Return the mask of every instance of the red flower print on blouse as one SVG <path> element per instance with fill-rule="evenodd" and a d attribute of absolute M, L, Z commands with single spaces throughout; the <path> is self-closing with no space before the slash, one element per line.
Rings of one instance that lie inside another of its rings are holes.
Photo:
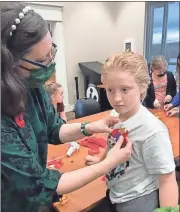
<path fill-rule="evenodd" d="M 25 126 L 24 116 L 21 112 L 19 115 L 15 116 L 15 121 L 18 127 L 19 126 L 20 128 L 24 128 Z"/>

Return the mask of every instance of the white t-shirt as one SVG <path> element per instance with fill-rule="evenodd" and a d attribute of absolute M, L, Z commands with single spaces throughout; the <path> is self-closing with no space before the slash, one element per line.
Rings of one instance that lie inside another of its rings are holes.
<path fill-rule="evenodd" d="M 108 187 L 110 190 L 110 198 L 113 203 L 121 203 L 126 202 L 131 200 L 148 194 L 158 189 L 158 175 L 163 174 L 169 173 L 175 170 L 175 166 L 171 143 L 169 137 L 168 130 L 164 124 L 156 117 L 143 106 L 141 105 L 137 113 L 133 116 L 124 122 L 119 123 L 114 126 L 114 129 L 125 128 L 129 131 L 128 137 L 133 143 L 133 152 L 131 157 L 129 161 L 123 164 L 114 169 L 106 175 L 107 183 Z M 108 139 L 108 149 L 112 148 L 112 147 L 116 142 L 116 140 L 109 136 Z M 110 115 L 113 116 L 118 117 L 119 115 L 114 109 Z"/>

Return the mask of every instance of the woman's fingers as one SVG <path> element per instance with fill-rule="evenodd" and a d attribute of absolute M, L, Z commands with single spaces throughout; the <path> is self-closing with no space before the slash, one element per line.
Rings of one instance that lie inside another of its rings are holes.
<path fill-rule="evenodd" d="M 119 118 L 111 116 L 107 117 L 107 119 L 109 128 L 110 127 L 112 127 L 120 121 Z"/>
<path fill-rule="evenodd" d="M 128 150 L 132 150 L 132 143 L 126 136 L 126 146 L 123 148 L 126 148 Z M 124 141 L 123 135 L 122 137 L 121 135 L 117 142 L 119 146 L 120 149 Z"/>

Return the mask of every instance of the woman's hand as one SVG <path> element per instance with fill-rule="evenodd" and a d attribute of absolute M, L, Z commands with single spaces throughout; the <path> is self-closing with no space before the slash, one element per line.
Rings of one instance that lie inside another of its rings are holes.
<path fill-rule="evenodd" d="M 123 148 L 121 148 L 124 139 L 121 135 L 115 146 L 108 152 L 105 160 L 103 161 L 108 161 L 109 166 L 113 168 L 115 168 L 119 164 L 124 162 L 128 160 L 131 155 L 132 151 L 132 141 L 131 143 L 127 137 L 127 145 Z M 87 165 L 92 165 L 100 162 L 100 158 L 95 156 L 91 156 L 89 155 L 85 158 L 86 164 Z"/>
<path fill-rule="evenodd" d="M 110 127 L 112 127 L 117 123 L 120 121 L 119 118 L 114 117 L 110 116 L 109 116 L 105 118 L 94 122 L 92 122 L 86 125 L 86 130 L 89 134 L 100 133 L 110 133 L 114 130 Z"/>
<path fill-rule="evenodd" d="M 173 109 L 169 110 L 166 114 L 166 116 L 170 117 L 177 116 L 180 111 L 178 107 L 174 107 Z"/>
<path fill-rule="evenodd" d="M 120 136 L 119 140 L 117 142 L 113 148 L 108 152 L 105 160 L 103 161 L 107 161 L 109 164 L 110 169 L 112 169 L 116 167 L 120 164 L 126 161 L 130 158 L 132 151 L 132 142 L 127 138 L 126 137 L 127 142 L 126 146 L 123 148 L 121 148 L 122 145 L 124 140 L 123 136 Z"/>
<path fill-rule="evenodd" d="M 85 160 L 85 164 L 88 165 L 92 165 L 100 162 L 100 158 L 95 156 L 87 155 L 89 156 L 86 156 Z"/>
<path fill-rule="evenodd" d="M 167 111 L 168 111 L 173 108 L 173 106 L 170 102 L 170 104 L 166 104 L 164 107 L 164 110 Z"/>
<path fill-rule="evenodd" d="M 156 98 L 153 104 L 155 108 L 161 108 L 161 104 L 160 103 Z"/>
<path fill-rule="evenodd" d="M 115 168 L 120 164 L 126 161 L 130 158 L 132 150 L 132 144 L 128 139 L 128 141 L 127 145 L 123 148 L 121 148 L 121 146 L 123 142 L 123 136 L 120 136 L 120 138 L 113 148 L 108 152 L 106 159 L 96 164 L 83 168 L 62 174 L 61 179 L 60 177 L 59 183 L 57 187 L 57 193 L 60 194 L 66 194 L 78 189 L 84 186 L 94 180 L 104 175 L 108 172 L 114 168 Z"/>
<path fill-rule="evenodd" d="M 171 95 L 167 95 L 164 100 L 164 103 L 168 103 L 172 101 L 172 96 Z"/>

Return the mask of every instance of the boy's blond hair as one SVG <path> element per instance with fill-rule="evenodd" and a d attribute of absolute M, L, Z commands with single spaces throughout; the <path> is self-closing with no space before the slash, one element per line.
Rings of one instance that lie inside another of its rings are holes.
<path fill-rule="evenodd" d="M 141 93 L 142 92 L 141 96 L 141 100 L 145 100 L 144 99 L 146 95 L 147 89 L 150 83 L 150 78 L 148 70 L 147 62 L 144 57 L 136 53 L 129 51 L 131 52 L 124 52 L 114 55 L 106 60 L 102 69 L 102 77 L 101 75 L 102 82 L 104 81 L 103 79 L 108 73 L 109 72 L 113 70 L 114 71 L 128 72 L 134 76 L 137 83 L 140 88 Z"/>
<path fill-rule="evenodd" d="M 153 57 L 151 64 L 151 67 L 156 70 L 159 70 L 163 68 L 164 67 L 166 71 L 167 69 L 168 64 L 167 61 L 164 56 L 158 55 L 160 56 L 157 56 Z"/>

